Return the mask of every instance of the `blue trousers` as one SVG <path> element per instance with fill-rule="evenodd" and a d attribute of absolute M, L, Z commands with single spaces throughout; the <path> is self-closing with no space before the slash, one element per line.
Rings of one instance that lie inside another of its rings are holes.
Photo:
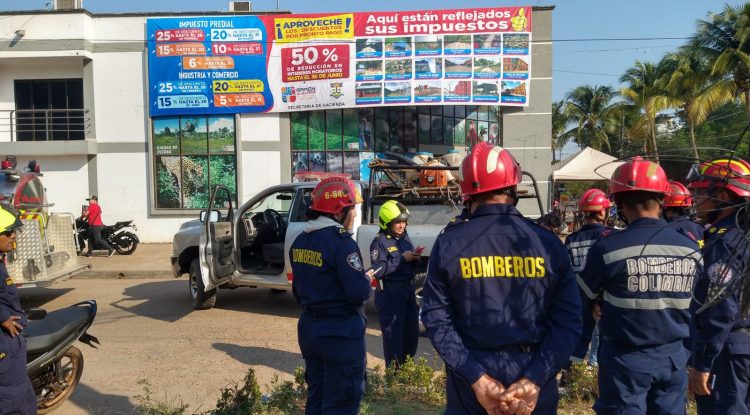
<path fill-rule="evenodd" d="M 26 370 L 26 341 L 22 334 L 12 338 L 0 328 L 0 415 L 33 415 L 37 414 L 36 396 Z"/>
<path fill-rule="evenodd" d="M 298 324 L 298 340 L 305 363 L 305 377 L 308 389 L 305 414 L 310 415 L 354 415 L 358 414 L 365 388 L 365 370 L 366 362 L 364 333 L 366 324 L 364 316 L 357 314 L 339 318 L 319 318 L 310 316 L 303 313 Z"/>
<path fill-rule="evenodd" d="M 374 300 L 378 313 L 383 340 L 384 357 L 387 368 L 394 362 L 399 365 L 405 362 L 407 356 L 414 357 L 417 350 L 419 334 L 419 319 L 415 293 L 412 286 L 395 288 L 387 287 L 382 291 L 376 291 Z"/>
<path fill-rule="evenodd" d="M 712 372 L 715 378 L 712 394 L 708 396 L 696 396 L 698 415 L 717 415 L 721 414 L 746 415 L 750 414 L 750 398 L 748 394 L 750 381 L 750 355 L 744 354 L 732 354 L 725 348 L 714 361 Z"/>
<path fill-rule="evenodd" d="M 489 376 L 501 382 L 503 386 L 508 387 L 514 382 L 520 379 L 523 372 L 536 353 L 475 351 L 470 354 L 481 363 Z M 486 415 L 486 411 L 481 407 L 469 383 L 463 378 L 448 368 L 446 372 L 447 377 L 446 381 L 447 401 L 445 415 L 458 415 L 477 414 Z M 558 393 L 558 384 L 554 377 L 541 387 L 538 400 L 533 415 L 557 415 Z"/>
<path fill-rule="evenodd" d="M 681 341 L 659 346 L 644 348 L 624 348 L 603 339 L 600 345 L 599 354 L 599 380 L 600 396 L 593 408 L 599 415 L 686 415 L 687 362 L 688 353 Z"/>

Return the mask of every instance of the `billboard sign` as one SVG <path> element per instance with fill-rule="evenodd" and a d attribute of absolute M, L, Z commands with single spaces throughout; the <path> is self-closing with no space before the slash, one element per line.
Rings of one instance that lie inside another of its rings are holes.
<path fill-rule="evenodd" d="M 467 104 L 528 106 L 531 54 L 531 6 L 445 10 L 284 15 L 154 18 L 147 21 L 150 112 L 152 116 L 168 115 L 277 112 L 370 106 L 437 104 Z"/>

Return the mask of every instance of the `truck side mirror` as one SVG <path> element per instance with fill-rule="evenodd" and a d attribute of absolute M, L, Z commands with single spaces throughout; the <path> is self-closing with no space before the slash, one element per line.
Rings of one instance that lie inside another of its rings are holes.
<path fill-rule="evenodd" d="M 218 210 L 214 210 L 210 212 L 209 220 L 211 223 L 215 223 L 219 221 L 220 216 L 220 212 Z M 204 223 L 205 223 L 207 214 L 208 213 L 205 209 L 200 212 L 200 221 Z"/>

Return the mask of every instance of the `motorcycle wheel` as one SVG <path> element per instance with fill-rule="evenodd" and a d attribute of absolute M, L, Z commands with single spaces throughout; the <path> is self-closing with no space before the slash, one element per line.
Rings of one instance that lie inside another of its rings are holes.
<path fill-rule="evenodd" d="M 54 372 L 41 374 L 42 377 L 50 376 L 52 380 L 52 384 L 44 384 L 42 390 L 37 392 L 37 406 L 38 414 L 42 415 L 50 413 L 61 406 L 68 397 L 72 395 L 80 380 L 84 364 L 83 356 L 80 350 L 74 346 L 71 346 L 60 359 L 53 364 L 51 368 L 47 369 Z"/>
<path fill-rule="evenodd" d="M 134 236 L 128 233 L 124 233 L 115 237 L 114 247 L 118 254 L 123 255 L 129 255 L 133 253 L 136 249 L 138 244 Z"/>

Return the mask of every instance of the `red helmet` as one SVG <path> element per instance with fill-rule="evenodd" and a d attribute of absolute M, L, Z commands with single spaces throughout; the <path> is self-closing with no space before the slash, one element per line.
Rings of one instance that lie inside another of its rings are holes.
<path fill-rule="evenodd" d="M 750 197 L 750 163 L 741 159 L 719 159 L 700 164 L 697 170 L 690 173 L 688 177 L 690 189 L 700 189 L 712 187 L 718 187 L 725 188 L 733 192 L 738 196 L 743 197 Z"/>
<path fill-rule="evenodd" d="M 693 205 L 693 200 L 690 192 L 686 186 L 679 182 L 675 181 L 669 181 L 670 188 L 665 197 L 664 202 L 665 207 L 689 207 Z"/>
<path fill-rule="evenodd" d="M 658 164 L 644 159 L 639 156 L 637 156 L 631 160 L 622 164 L 615 170 L 610 180 L 610 195 L 626 192 L 637 191 L 643 191 L 659 193 L 663 194 L 669 192 L 669 185 L 666 174 Z"/>
<path fill-rule="evenodd" d="M 598 189 L 588 189 L 582 196 L 579 202 L 579 211 L 584 212 L 599 212 L 608 209 L 612 206 L 612 203 L 604 192 Z"/>
<path fill-rule="evenodd" d="M 459 172 L 459 180 L 464 199 L 470 196 L 494 190 L 515 186 L 521 182 L 522 172 L 521 167 L 509 151 L 486 142 L 482 142 L 474 146 L 470 154 L 466 156 L 462 162 Z"/>
<path fill-rule="evenodd" d="M 352 181 L 338 177 L 331 177 L 323 180 L 316 186 L 312 193 L 312 202 L 310 208 L 318 212 L 334 214 L 340 213 L 347 207 L 352 206 L 363 201 L 359 192 Z"/>

